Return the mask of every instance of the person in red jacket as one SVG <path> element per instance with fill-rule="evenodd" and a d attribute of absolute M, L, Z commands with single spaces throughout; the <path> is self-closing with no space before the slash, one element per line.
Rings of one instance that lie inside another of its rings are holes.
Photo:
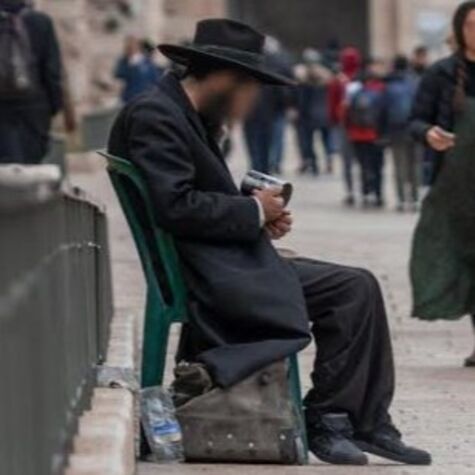
<path fill-rule="evenodd" d="M 331 125 L 335 127 L 340 131 L 341 151 L 343 162 L 343 174 L 346 192 L 345 204 L 352 206 L 355 203 L 354 192 L 353 168 L 354 158 L 354 152 L 351 144 L 348 138 L 345 126 L 345 117 L 349 92 L 352 88 L 360 72 L 362 60 L 360 52 L 356 48 L 348 47 L 342 50 L 340 58 L 341 67 L 341 71 L 331 82 L 328 87 L 329 116 Z"/>
<path fill-rule="evenodd" d="M 386 85 L 383 79 L 384 75 L 382 69 L 384 65 L 381 61 L 375 60 L 369 63 L 360 84 L 353 89 L 348 100 L 348 106 L 345 119 L 348 137 L 353 145 L 354 152 L 361 169 L 361 186 L 363 205 L 367 207 L 371 203 L 371 196 L 374 195 L 374 204 L 378 207 L 384 206 L 383 191 L 384 148 L 382 144 L 386 126 L 387 115 Z"/>

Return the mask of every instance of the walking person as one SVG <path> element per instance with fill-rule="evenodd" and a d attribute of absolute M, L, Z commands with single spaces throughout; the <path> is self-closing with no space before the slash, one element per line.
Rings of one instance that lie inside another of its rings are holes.
<path fill-rule="evenodd" d="M 268 85 L 262 89 L 252 112 L 244 123 L 244 135 L 248 149 L 251 168 L 262 173 L 280 174 L 281 172 L 284 149 L 284 138 L 287 122 L 286 115 L 293 102 L 292 92 L 290 88 Z M 265 60 L 269 67 L 286 77 L 291 78 L 292 74 L 279 44 L 273 37 L 266 37 Z"/>
<path fill-rule="evenodd" d="M 397 211 L 404 211 L 408 206 L 411 211 L 417 211 L 419 198 L 420 176 L 424 151 L 423 146 L 412 138 L 408 129 L 412 106 L 419 82 L 418 78 L 409 68 L 409 62 L 405 56 L 399 56 L 394 59 L 393 72 L 387 77 L 387 87 L 388 133 L 394 165 L 395 184 L 397 193 Z"/>
<path fill-rule="evenodd" d="M 349 98 L 349 104 L 346 119 L 348 137 L 352 144 L 356 158 L 360 168 L 360 172 L 362 203 L 364 207 L 372 205 L 379 207 L 384 207 L 383 186 L 384 150 L 383 141 L 386 130 L 387 116 L 386 87 L 382 77 L 380 61 L 372 61 L 367 67 L 360 86 L 352 94 Z"/>
<path fill-rule="evenodd" d="M 152 201 L 156 223 L 173 236 L 187 283 L 190 317 L 182 337 L 180 359 L 203 364 L 217 387 L 227 388 L 259 370 L 304 348 L 310 341 L 310 328 L 317 339 L 318 353 L 312 374 L 313 386 L 305 399 L 306 422 L 310 451 L 328 463 L 364 465 L 368 463 L 366 452 L 404 463 L 426 465 L 431 463 L 431 456 L 425 451 L 407 446 L 392 422 L 389 412 L 395 385 L 393 356 L 385 307 L 380 287 L 375 277 L 368 271 L 307 259 L 285 260 L 275 250 L 270 239 L 279 239 L 291 231 L 292 217 L 275 189 L 259 190 L 252 196 L 244 196 L 238 190 L 216 143 L 216 129 L 208 126 L 241 120 L 247 115 L 258 93 L 260 83 L 286 86 L 288 79 L 267 68 L 263 60 L 263 35 L 243 23 L 216 19 L 199 22 L 193 43 L 188 46 L 160 45 L 160 50 L 171 59 L 186 66 L 184 74 L 166 74 L 155 89 L 125 107 L 116 120 L 109 142 L 109 153 L 131 160 L 143 175 Z M 221 107 L 216 108 L 218 97 Z"/>
<path fill-rule="evenodd" d="M 431 147 L 435 155 L 435 172 L 433 185 L 423 204 L 421 217 L 417 227 L 413 243 L 411 265 L 411 276 L 414 303 L 413 316 L 426 320 L 456 320 L 470 314 L 475 327 L 475 225 L 473 217 L 475 213 L 475 10 L 475 1 L 468 1 L 461 4 L 454 15 L 453 28 L 458 50 L 452 55 L 434 64 L 425 74 L 416 97 L 412 119 L 411 128 L 415 138 Z M 475 365 L 475 351 L 464 363 L 470 367 Z"/>
<path fill-rule="evenodd" d="M 345 205 L 352 206 L 355 204 L 353 171 L 355 160 L 355 152 L 349 138 L 345 120 L 350 98 L 354 91 L 360 87 L 359 74 L 360 76 L 362 61 L 361 54 L 358 49 L 352 47 L 348 47 L 343 49 L 340 56 L 341 70 L 329 84 L 328 92 L 330 123 L 337 132 L 343 164 L 343 177 L 346 195 L 344 201 Z"/>
<path fill-rule="evenodd" d="M 59 47 L 52 21 L 46 14 L 32 10 L 24 0 L 0 0 L 0 163 L 38 164 L 47 154 L 50 141 L 50 130 L 52 117 L 62 109 L 63 99 L 62 63 Z"/>
<path fill-rule="evenodd" d="M 304 62 L 296 68 L 299 81 L 296 92 L 297 98 L 297 113 L 296 127 L 301 163 L 299 170 L 300 174 L 309 172 L 316 176 L 320 173 L 321 169 L 317 153 L 315 149 L 315 142 L 316 134 L 319 133 L 324 154 L 326 172 L 330 173 L 332 169 L 333 147 L 332 138 L 329 123 L 328 85 L 332 77 L 330 70 L 321 64 L 321 57 L 318 51 L 311 49 L 306 49 L 303 56 Z"/>
<path fill-rule="evenodd" d="M 120 80 L 123 84 L 121 95 L 121 99 L 125 103 L 130 101 L 156 84 L 161 74 L 160 68 L 154 63 L 148 42 L 142 42 L 136 37 L 131 35 L 126 38 L 125 43 L 123 56 L 118 60 L 114 74 L 116 79 Z"/>

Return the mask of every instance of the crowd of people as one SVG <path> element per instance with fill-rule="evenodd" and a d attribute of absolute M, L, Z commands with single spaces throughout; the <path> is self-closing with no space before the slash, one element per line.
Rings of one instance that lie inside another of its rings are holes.
<path fill-rule="evenodd" d="M 336 155 L 341 157 L 346 196 L 345 203 L 350 206 L 356 205 L 358 194 L 355 183 L 358 175 L 360 182 L 361 205 L 381 207 L 385 206 L 384 173 L 386 150 L 390 150 L 393 158 L 397 207 L 400 211 L 418 209 L 420 185 L 430 182 L 431 153 L 411 138 L 408 127 L 416 91 L 429 62 L 428 50 L 422 46 L 415 48 L 410 59 L 399 54 L 390 65 L 379 59 L 364 59 L 359 50 L 353 47 L 339 48 L 337 41 L 333 41 L 321 52 L 311 48 L 305 49 L 300 60 L 294 66 L 280 46 L 275 47 L 276 40 L 271 39 L 267 53 L 270 63 L 277 64 L 282 73 L 296 80 L 296 87 L 284 89 L 270 86 L 264 89 L 254 112 L 245 124 L 245 135 L 252 168 L 265 173 L 281 173 L 286 123 L 291 123 L 294 127 L 300 158 L 299 173 L 307 174 L 334 173 Z M 357 164 L 360 173 L 354 173 Z M 321 146 L 316 147 L 318 137 Z"/>

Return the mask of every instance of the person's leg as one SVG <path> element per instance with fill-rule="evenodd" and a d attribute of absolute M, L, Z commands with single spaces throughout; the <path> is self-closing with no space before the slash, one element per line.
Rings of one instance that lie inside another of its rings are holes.
<path fill-rule="evenodd" d="M 364 206 L 368 204 L 368 198 L 371 191 L 371 186 L 369 165 L 368 154 L 368 148 L 366 143 L 359 142 L 355 142 L 353 145 L 355 156 L 359 165 L 360 169 L 360 178 L 361 192 Z"/>
<path fill-rule="evenodd" d="M 253 121 L 246 121 L 243 128 L 246 145 L 247 145 L 250 162 L 250 168 L 256 170 L 260 168 L 259 158 L 258 137 L 257 124 Z"/>
<path fill-rule="evenodd" d="M 383 172 L 384 168 L 384 160 L 385 148 L 375 143 L 370 144 L 371 156 L 371 161 L 373 188 L 375 194 L 376 200 L 376 206 L 380 207 L 384 205 L 384 196 L 383 192 L 384 186 L 384 176 Z"/>
<path fill-rule="evenodd" d="M 410 197 L 414 209 L 416 209 L 419 198 L 420 177 L 419 172 L 421 164 L 421 149 L 420 144 L 417 143 L 408 136 L 406 139 L 406 158 L 407 176 L 407 180 L 410 191 Z"/>
<path fill-rule="evenodd" d="M 343 162 L 343 175 L 346 193 L 347 195 L 345 199 L 346 204 L 350 205 L 354 205 L 354 194 L 353 171 L 353 166 L 355 155 L 355 151 L 353 145 L 349 139 L 347 131 L 344 127 L 340 127 L 339 131 L 341 148 L 341 154 Z"/>
<path fill-rule="evenodd" d="M 332 130 L 329 126 L 324 126 L 320 128 L 320 133 L 324 152 L 325 156 L 326 172 L 328 173 L 332 173 L 333 167 L 333 163 L 332 161 L 335 147 L 334 147 L 332 134 Z"/>
<path fill-rule="evenodd" d="M 262 173 L 269 174 L 270 172 L 270 161 L 272 145 L 272 121 L 262 121 L 258 123 L 256 140 L 257 160 L 257 166 L 256 170 Z"/>
<path fill-rule="evenodd" d="M 464 366 L 467 367 L 475 367 L 475 346 L 474 349 L 472 353 L 469 357 L 467 357 L 464 363 Z M 475 315 L 472 315 L 471 318 L 471 324 L 474 335 L 475 337 Z"/>
<path fill-rule="evenodd" d="M 385 309 L 380 288 L 375 278 L 368 271 L 305 259 L 298 259 L 294 262 L 301 281 L 318 350 L 312 377 L 313 387 L 305 398 L 305 407 L 311 420 L 312 415 L 330 412 L 344 412 L 348 414 L 356 430 L 367 432 L 388 420 L 388 410 L 394 391 L 394 369 L 391 345 Z"/>
<path fill-rule="evenodd" d="M 403 174 L 403 169 L 404 151 L 400 141 L 398 138 L 395 138 L 392 143 L 391 149 L 393 158 L 394 168 L 394 181 L 396 189 L 397 197 L 397 209 L 401 211 L 404 209 L 405 198 L 405 194 Z"/>
<path fill-rule="evenodd" d="M 270 168 L 272 172 L 279 173 L 281 172 L 282 163 L 284 148 L 284 140 L 286 124 L 285 114 L 283 114 L 276 117 L 273 123 L 272 128 L 271 150 L 270 153 Z"/>
<path fill-rule="evenodd" d="M 366 270 L 319 262 L 308 259 L 297 259 L 292 261 L 301 282 L 317 348 L 317 353 L 311 378 L 313 384 L 304 401 L 310 448 L 318 457 L 331 463 L 366 463 L 354 446 L 372 453 L 378 452 L 387 458 L 408 463 L 430 463 L 430 456 L 425 452 L 405 446 L 400 439 L 400 435 L 391 423 L 389 408 L 393 397 L 395 384 L 393 356 L 387 319 L 382 293 L 376 278 Z"/>
<path fill-rule="evenodd" d="M 315 152 L 314 143 L 314 129 L 312 125 L 306 120 L 299 121 L 298 130 L 300 150 L 302 161 L 302 165 L 300 169 L 301 172 L 311 171 L 315 174 L 318 174 L 318 170 L 317 157 Z"/>

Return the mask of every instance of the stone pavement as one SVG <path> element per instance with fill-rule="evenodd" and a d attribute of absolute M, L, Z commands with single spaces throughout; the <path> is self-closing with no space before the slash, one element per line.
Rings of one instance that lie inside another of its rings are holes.
<path fill-rule="evenodd" d="M 252 472 L 258 475 L 278 475 L 315 473 L 336 475 L 353 474 L 395 475 L 430 474 L 474 475 L 475 468 L 475 370 L 461 368 L 462 359 L 471 351 L 472 335 L 468 321 L 449 323 L 423 323 L 410 318 L 410 292 L 407 275 L 408 253 L 416 216 L 409 214 L 398 214 L 390 208 L 385 211 L 368 211 L 346 209 L 341 205 L 342 187 L 339 177 L 325 176 L 317 180 L 305 177 L 296 177 L 292 171 L 296 166 L 295 151 L 290 151 L 285 175 L 297 185 L 292 203 L 295 219 L 294 232 L 279 245 L 292 248 L 302 254 L 319 259 L 366 267 L 374 271 L 383 285 L 391 324 L 397 368 L 397 391 L 393 409 L 394 419 L 408 440 L 433 452 L 434 466 L 423 468 L 401 466 L 373 458 L 371 466 L 360 468 L 330 467 L 313 460 L 309 467 L 187 465 L 167 465 L 139 464 L 139 475 L 239 475 Z M 93 174 L 73 176 L 73 181 L 79 184 L 106 203 L 109 211 L 116 305 L 119 312 L 133 313 L 140 319 L 144 297 L 144 286 L 140 268 L 128 231 L 104 172 L 101 170 Z M 244 168 L 244 153 L 239 143 L 230 165 L 237 178 L 242 176 Z M 313 356 L 311 347 L 301 355 L 301 368 L 304 386 L 308 387 L 308 374 Z M 387 183 L 388 196 L 392 194 L 392 183 Z M 173 355 L 173 343 L 169 351 Z"/>

